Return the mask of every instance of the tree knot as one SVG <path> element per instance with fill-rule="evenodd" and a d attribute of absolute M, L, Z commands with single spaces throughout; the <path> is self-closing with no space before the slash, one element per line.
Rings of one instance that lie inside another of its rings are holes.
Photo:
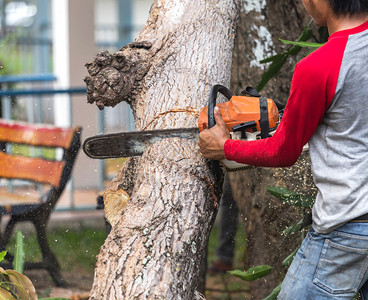
<path fill-rule="evenodd" d="M 106 106 L 113 107 L 120 102 L 125 101 L 130 105 L 141 86 L 143 79 L 149 70 L 151 65 L 150 59 L 152 55 L 149 50 L 152 46 L 151 42 L 143 41 L 129 44 L 123 47 L 115 53 L 111 54 L 107 51 L 100 51 L 95 57 L 93 62 L 85 65 L 89 74 L 84 80 L 87 86 L 87 99 L 88 103 L 95 103 L 101 110 Z"/>

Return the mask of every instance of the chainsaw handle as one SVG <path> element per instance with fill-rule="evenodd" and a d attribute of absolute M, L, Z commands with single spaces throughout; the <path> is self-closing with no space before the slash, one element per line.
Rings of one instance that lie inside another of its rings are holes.
<path fill-rule="evenodd" d="M 232 92 L 227 88 L 223 85 L 217 84 L 212 87 L 210 93 L 208 107 L 208 128 L 211 128 L 215 126 L 216 122 L 215 123 L 214 113 L 214 109 L 217 103 L 216 104 L 217 99 L 217 95 L 219 92 L 223 95 L 229 100 L 230 100 L 232 96 Z"/>

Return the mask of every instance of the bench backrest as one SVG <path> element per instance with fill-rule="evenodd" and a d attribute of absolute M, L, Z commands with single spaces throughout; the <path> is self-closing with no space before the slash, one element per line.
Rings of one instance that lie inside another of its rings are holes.
<path fill-rule="evenodd" d="M 17 179 L 22 179 L 38 183 L 45 183 L 49 184 L 54 188 L 53 193 L 60 195 L 71 175 L 72 168 L 80 146 L 80 138 L 81 128 L 78 127 L 64 128 L 54 126 L 10 121 L 0 119 L 0 142 L 2 145 L 0 153 L 0 178 Z M 63 149 L 63 155 L 61 160 L 51 159 L 47 159 L 43 157 L 30 157 L 32 156 L 17 153 L 16 149 L 22 147 L 23 145 L 46 148 Z M 6 152 L 6 144 L 12 144 L 13 151 Z"/>

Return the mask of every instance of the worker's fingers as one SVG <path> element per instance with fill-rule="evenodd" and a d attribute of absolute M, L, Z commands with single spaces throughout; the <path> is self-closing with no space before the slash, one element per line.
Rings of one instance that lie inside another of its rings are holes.
<path fill-rule="evenodd" d="M 229 132 L 227 127 L 221 115 L 220 109 L 216 106 L 214 110 L 214 114 L 216 125 L 210 129 L 205 129 L 209 126 L 204 126 L 205 130 L 202 130 L 199 135 L 199 139 L 198 143 L 200 150 L 201 155 L 206 158 L 210 159 L 219 160 L 225 158 L 224 149 L 224 145 L 226 141 L 229 137 Z"/>
<path fill-rule="evenodd" d="M 217 124 L 220 126 L 226 126 L 225 122 L 222 117 L 220 109 L 216 106 L 214 109 L 214 115 L 216 123 Z"/>

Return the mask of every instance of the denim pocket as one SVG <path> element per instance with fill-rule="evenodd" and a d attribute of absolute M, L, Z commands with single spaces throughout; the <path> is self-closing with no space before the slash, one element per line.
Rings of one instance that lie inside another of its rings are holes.
<path fill-rule="evenodd" d="M 366 270 L 366 262 L 368 251 L 367 249 L 359 249 L 335 243 L 330 240 L 326 239 L 324 243 L 318 265 L 314 276 L 313 283 L 331 294 L 356 293 L 358 290 L 362 279 Z M 354 240 L 351 240 L 353 245 Z"/>

